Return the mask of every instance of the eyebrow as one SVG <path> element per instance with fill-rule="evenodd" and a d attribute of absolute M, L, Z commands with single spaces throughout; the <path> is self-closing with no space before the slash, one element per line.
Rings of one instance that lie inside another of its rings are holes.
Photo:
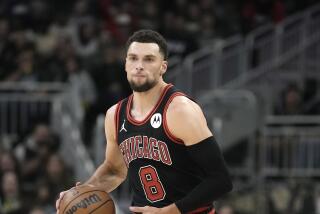
<path fill-rule="evenodd" d="M 152 54 L 149 54 L 144 56 L 142 57 L 156 57 L 156 56 Z M 137 54 L 130 53 L 126 56 L 137 56 Z"/>

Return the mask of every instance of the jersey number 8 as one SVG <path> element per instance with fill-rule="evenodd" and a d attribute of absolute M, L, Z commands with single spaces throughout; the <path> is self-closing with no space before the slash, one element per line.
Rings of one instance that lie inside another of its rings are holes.
<path fill-rule="evenodd" d="M 156 170 L 153 166 L 149 165 L 148 166 L 142 167 L 140 168 L 139 173 L 140 180 L 146 196 L 149 201 L 152 202 L 156 202 L 164 199 L 165 196 L 165 192 L 162 184 L 159 178 L 158 174 Z"/>

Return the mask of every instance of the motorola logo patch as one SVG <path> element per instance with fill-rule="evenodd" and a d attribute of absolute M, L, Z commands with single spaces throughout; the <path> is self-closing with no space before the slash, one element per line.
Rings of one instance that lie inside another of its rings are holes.
<path fill-rule="evenodd" d="M 162 115 L 159 113 L 155 113 L 157 114 L 154 114 L 151 118 L 150 122 L 152 127 L 155 128 L 159 128 L 161 126 L 162 122 Z"/>

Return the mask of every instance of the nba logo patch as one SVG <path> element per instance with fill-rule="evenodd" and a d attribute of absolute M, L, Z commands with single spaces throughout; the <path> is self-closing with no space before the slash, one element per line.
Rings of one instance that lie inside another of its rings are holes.
<path fill-rule="evenodd" d="M 155 113 L 157 114 L 154 114 L 151 118 L 150 122 L 152 127 L 155 128 L 159 128 L 161 126 L 162 122 L 162 115 L 159 113 Z"/>

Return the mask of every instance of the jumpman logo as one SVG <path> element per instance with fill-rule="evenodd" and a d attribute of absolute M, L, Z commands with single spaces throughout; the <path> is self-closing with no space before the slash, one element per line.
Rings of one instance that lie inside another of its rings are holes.
<path fill-rule="evenodd" d="M 125 118 L 123 122 L 123 123 L 119 132 L 123 131 L 123 129 L 126 133 L 127 131 L 125 127 L 124 128 L 125 122 Z"/>

